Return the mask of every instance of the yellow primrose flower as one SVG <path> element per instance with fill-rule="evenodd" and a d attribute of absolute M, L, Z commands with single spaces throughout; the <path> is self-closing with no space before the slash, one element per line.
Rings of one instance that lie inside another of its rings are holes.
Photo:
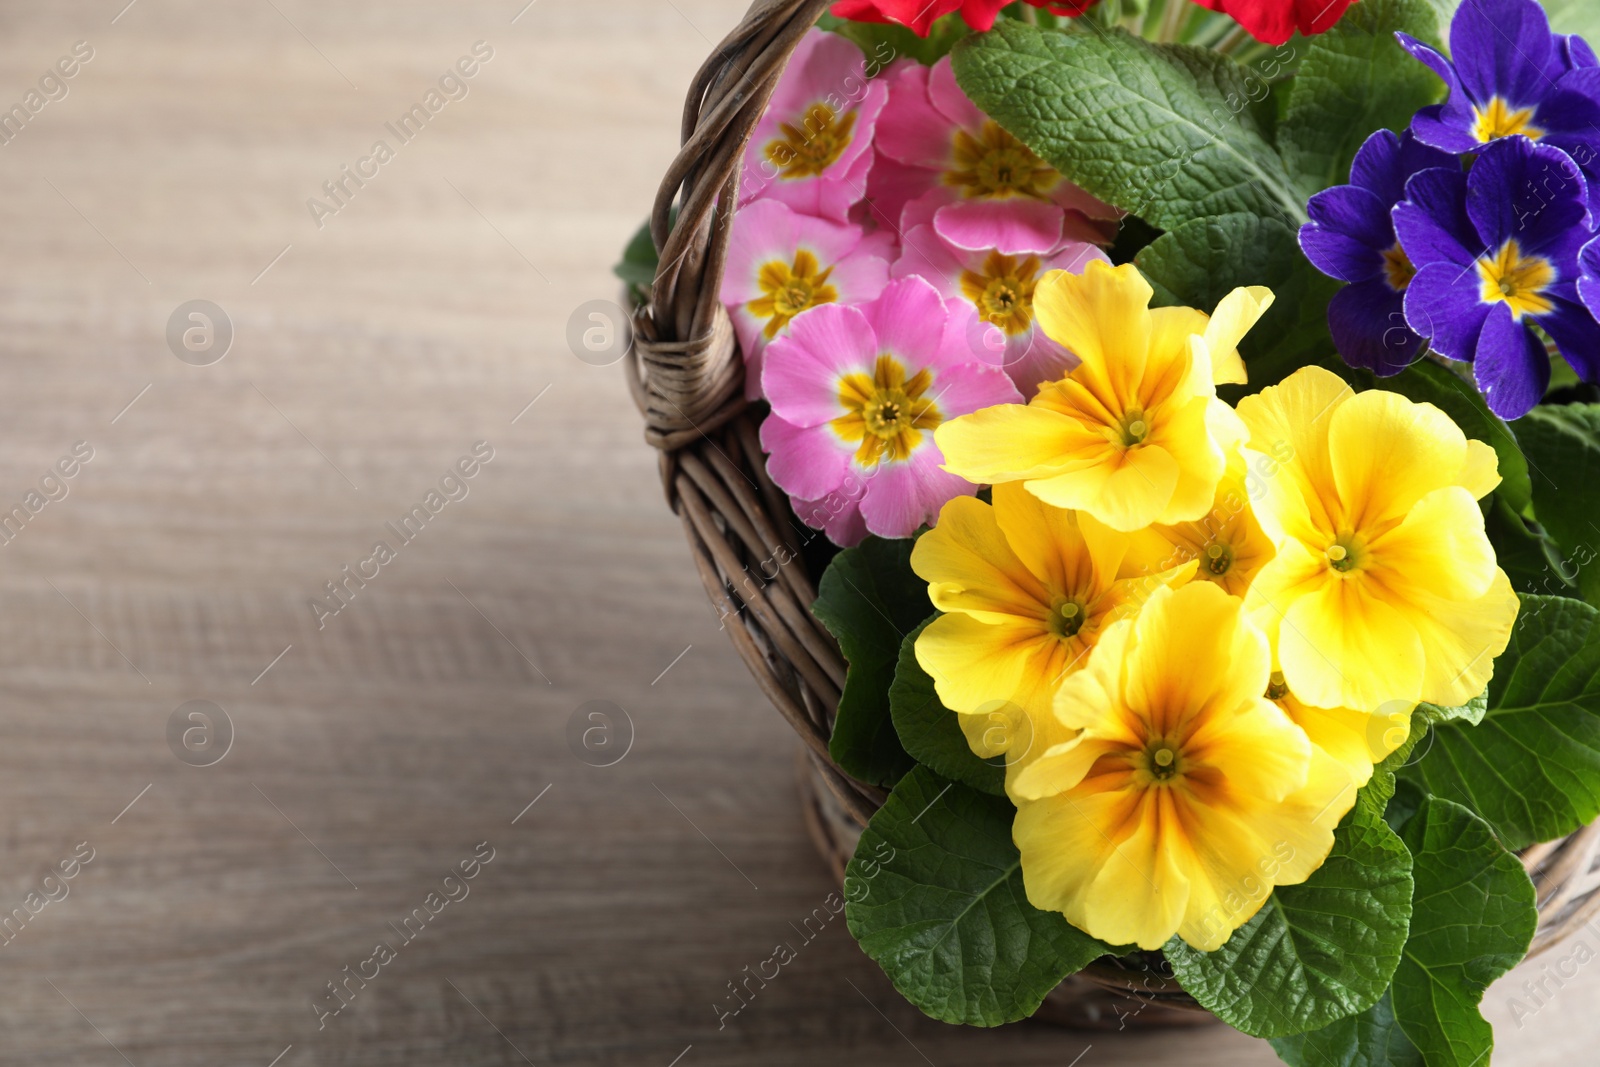
<path fill-rule="evenodd" d="M 1490 446 L 1470 439 L 1438 408 L 1379 389 L 1356 394 L 1335 374 L 1311 366 L 1238 405 L 1254 451 L 1288 453 L 1291 457 L 1267 483 L 1257 514 L 1278 552 L 1252 583 L 1246 598 L 1253 617 L 1272 639 L 1287 685 L 1299 699 L 1319 707 L 1377 708 L 1389 701 L 1426 701 L 1448 706 L 1462 704 L 1484 690 L 1495 659 L 1507 646 L 1519 603 L 1488 541 L 1477 501 L 1498 485 L 1497 458 Z"/>
<path fill-rule="evenodd" d="M 1333 829 L 1356 800 L 1345 773 L 1265 696 L 1272 664 L 1267 639 L 1244 615 L 1243 602 L 1210 583 L 1195 582 L 1154 592 L 1137 617 L 1107 628 L 1084 669 L 1068 677 L 1055 696 L 1056 717 L 1076 737 L 1052 747 L 1019 772 L 1008 790 L 1019 809 L 1013 828 L 1028 898 L 1035 907 L 1062 913 L 1075 926 L 1111 944 L 1157 949 L 1175 934 L 1197 949 L 1213 952 L 1260 908 L 1275 886 L 1302 882 L 1324 862 L 1333 845 Z"/>
<path fill-rule="evenodd" d="M 1053 271 L 1037 285 L 1033 306 L 1046 335 L 1075 353 L 1082 361 L 1064 380 L 1043 385 L 1028 405 L 997 405 L 950 421 L 935 433 L 948 470 L 977 483 L 1022 482 L 1031 493 L 1053 506 L 1081 510 L 1120 532 L 1197 520 L 1210 508 L 1228 456 L 1246 435 L 1234 412 L 1215 395 L 1215 384 L 1246 380 L 1236 344 L 1272 302 L 1272 294 L 1264 288 L 1238 289 L 1222 300 L 1212 317 L 1190 308 L 1148 308 L 1154 292 L 1133 265 L 1112 266 L 1094 260 L 1081 275 Z"/>
<path fill-rule="evenodd" d="M 911 556 L 912 569 L 929 584 L 930 599 L 943 614 L 926 628 L 916 642 L 917 661 L 928 672 L 944 705 L 958 713 L 974 751 L 986 759 L 1005 752 L 1013 770 L 1029 752 L 1040 752 L 1057 737 L 1035 739 L 1032 727 L 1037 722 L 1053 729 L 1052 698 L 1062 679 L 1081 666 L 1107 625 L 1136 611 L 1154 589 L 1186 580 L 1194 571 L 1193 562 L 1152 572 L 1125 566 L 1129 542 L 1089 517 L 1052 507 L 1013 484 L 993 487 L 993 506 L 965 496 L 946 503 L 935 527 L 918 539 Z"/>
<path fill-rule="evenodd" d="M 1168 526 L 1154 525 L 1131 536 L 1138 548 L 1130 550 L 1130 557 L 1143 556 L 1154 570 L 1193 560 L 1197 561 L 1196 578 L 1216 583 L 1231 595 L 1242 597 L 1257 573 L 1276 553 L 1255 517 L 1250 498 L 1250 475 L 1243 456 L 1236 451 L 1230 459 L 1210 510 L 1199 520 Z"/>
<path fill-rule="evenodd" d="M 1358 789 L 1369 782 L 1374 766 L 1390 755 L 1409 737 L 1414 704 L 1409 702 L 1390 702 L 1372 713 L 1346 708 L 1318 708 L 1302 702 L 1290 690 L 1281 671 L 1273 671 L 1266 695 L 1305 731 L 1312 744 L 1326 753 L 1347 772 L 1353 789 Z"/>

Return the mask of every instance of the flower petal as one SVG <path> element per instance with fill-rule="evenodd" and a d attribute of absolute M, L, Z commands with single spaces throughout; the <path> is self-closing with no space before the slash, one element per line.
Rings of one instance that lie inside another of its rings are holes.
<path fill-rule="evenodd" d="M 936 109 L 929 96 L 928 85 L 931 68 L 911 62 L 890 74 L 889 99 L 879 117 L 875 146 L 880 154 L 902 164 L 940 172 L 953 164 L 955 126 L 951 119 Z"/>
<path fill-rule="evenodd" d="M 944 505 L 936 526 L 917 540 L 911 555 L 912 570 L 930 585 L 930 600 L 939 611 L 967 613 L 987 623 L 1002 623 L 1019 616 L 1036 620 L 1035 627 L 1042 630 L 1042 620 L 1049 610 L 1050 594 L 1013 551 L 998 522 L 994 508 L 973 498 L 959 497 Z"/>
<path fill-rule="evenodd" d="M 1161 446 L 1146 446 L 1126 450 L 1116 449 L 1102 462 L 1069 473 L 1026 481 L 1027 489 L 1044 501 L 1053 505 L 1086 511 L 1113 529 L 1125 532 L 1141 529 L 1161 519 L 1169 510 L 1182 470 L 1178 460 Z"/>
<path fill-rule="evenodd" d="M 1020 803 L 1012 834 L 1021 852 L 1025 891 L 1035 908 L 1060 912 L 1074 925 L 1111 944 L 1136 944 L 1151 951 L 1160 948 L 1178 928 L 1188 901 L 1189 881 L 1178 865 L 1175 850 L 1164 846 L 1160 827 L 1165 823 L 1158 803 L 1130 790 L 1094 792 L 1074 790 L 1043 800 Z"/>
<path fill-rule="evenodd" d="M 1418 630 L 1428 662 L 1420 698 L 1446 707 L 1461 705 L 1484 691 L 1493 673 L 1494 661 L 1506 648 L 1521 604 L 1504 571 L 1498 570 L 1486 595 L 1470 602 L 1423 600 Z"/>
<path fill-rule="evenodd" d="M 1398 238 L 1410 261 L 1419 269 L 1436 262 L 1445 262 L 1463 266 L 1472 263 L 1482 250 L 1482 242 L 1466 209 L 1467 177 L 1457 169 L 1433 168 L 1419 172 L 1407 181 L 1406 198 L 1393 208 L 1392 218 Z"/>
<path fill-rule="evenodd" d="M 935 439 L 946 460 L 946 468 L 972 481 L 991 484 L 1050 475 L 1087 464 L 1074 458 L 1087 449 L 1105 450 L 1110 448 L 1104 437 L 1068 415 L 1037 405 L 1008 404 L 993 406 L 944 423 L 936 429 Z"/>
<path fill-rule="evenodd" d="M 1333 496 L 1334 486 L 1328 440 L 1328 419 L 1356 395 L 1348 384 L 1328 370 L 1313 366 L 1300 369 L 1279 384 L 1240 400 L 1236 411 L 1250 432 L 1249 448 L 1263 458 L 1251 466 L 1257 477 L 1265 480 L 1273 501 L 1291 502 L 1297 498 L 1278 486 L 1280 472 L 1289 473 L 1303 502 L 1299 510 L 1321 527 L 1328 524 L 1320 502 Z M 1276 509 L 1269 506 L 1262 509 L 1263 515 Z"/>
<path fill-rule="evenodd" d="M 1392 602 L 1413 605 L 1423 600 L 1472 601 L 1486 595 L 1498 571 L 1494 549 L 1486 537 L 1483 515 L 1470 492 L 1456 485 L 1431 492 L 1420 500 L 1401 524 L 1374 540 L 1369 547 L 1371 558 L 1367 573 L 1383 585 Z"/>
<path fill-rule="evenodd" d="M 1150 346 L 1151 326 L 1147 309 L 1154 292 L 1132 264 L 1113 267 L 1095 260 L 1079 276 L 1065 272 L 1048 274 L 1036 288 L 1035 311 L 1047 334 L 1071 350 L 1103 376 L 1116 377 L 1136 381 L 1142 374 Z"/>
<path fill-rule="evenodd" d="M 1504 137 L 1490 145 L 1477 158 L 1468 177 L 1466 209 L 1485 247 L 1493 254 L 1507 239 L 1516 238 L 1525 254 L 1543 253 L 1550 244 L 1569 244 L 1588 232 L 1587 185 L 1576 163 L 1560 149 L 1536 144 L 1524 137 Z"/>
<path fill-rule="evenodd" d="M 1503 419 L 1513 420 L 1525 414 L 1539 402 L 1548 387 L 1551 373 L 1549 358 L 1543 346 L 1524 323 L 1516 321 L 1508 305 L 1498 302 L 1487 314 L 1478 342 L 1474 362 L 1475 378 L 1490 409 Z"/>
<path fill-rule="evenodd" d="M 943 299 L 931 283 L 919 276 L 898 278 L 889 284 L 878 298 L 861 308 L 874 332 L 879 354 L 887 353 L 895 356 L 907 366 L 907 373 L 926 365 L 928 356 L 940 351 L 948 315 Z"/>
<path fill-rule="evenodd" d="M 1259 286 L 1235 288 L 1217 305 L 1204 331 L 1206 347 L 1210 353 L 1215 384 L 1247 384 L 1246 369 L 1237 348 L 1241 340 L 1273 304 L 1274 296 L 1270 289 Z"/>
<path fill-rule="evenodd" d="M 1380 529 L 1403 521 L 1425 496 L 1447 485 L 1464 466 L 1467 456 L 1467 438 L 1457 425 L 1437 407 L 1428 403 L 1417 403 L 1387 390 L 1370 390 L 1351 397 L 1335 411 L 1329 424 L 1329 449 L 1336 492 L 1344 513 L 1335 519 L 1344 529 Z M 1478 510 L 1467 493 L 1470 510 Z"/>
<path fill-rule="evenodd" d="M 985 622 L 963 613 L 951 613 L 935 619 L 919 636 L 915 646 L 916 660 L 934 681 L 941 703 L 955 711 L 968 714 L 984 712 L 1000 702 L 1007 701 L 1034 678 L 1033 655 L 1036 649 L 1056 639 L 1040 626 L 1014 617 L 998 622 Z"/>
<path fill-rule="evenodd" d="M 1474 101 L 1486 101 L 1493 95 L 1501 95 L 1511 107 L 1523 107 L 1540 98 L 1549 83 L 1561 72 L 1547 17 L 1540 5 L 1532 0 L 1474 0 L 1460 8 L 1452 19 L 1450 38 L 1451 52 L 1461 85 Z"/>
<path fill-rule="evenodd" d="M 1331 578 L 1293 601 L 1284 611 L 1278 637 L 1278 657 L 1290 689 L 1307 702 L 1320 706 L 1376 706 L 1393 699 L 1420 699 L 1424 677 L 1424 647 L 1411 613 L 1388 601 L 1371 583 L 1358 579 Z M 1251 588 L 1255 593 L 1271 563 Z"/>
<path fill-rule="evenodd" d="M 787 493 L 801 500 L 818 500 L 839 489 L 846 479 L 855 445 L 841 440 L 827 425 L 804 428 L 791 423 L 774 414 L 761 422 L 760 437 L 763 449 L 769 453 L 767 464 L 769 474 L 777 485 Z"/>
<path fill-rule="evenodd" d="M 1329 329 L 1339 354 L 1350 365 L 1368 369 L 1383 377 L 1398 374 L 1414 361 L 1421 349 L 1423 339 L 1407 325 L 1404 313 L 1404 293 L 1393 290 L 1381 277 L 1348 285 L 1333 296 L 1328 309 Z"/>
<path fill-rule="evenodd" d="M 839 398 L 840 378 L 848 373 L 871 373 L 879 350 L 876 335 L 861 309 L 826 303 L 801 314 L 791 322 L 786 335 L 778 337 L 766 349 L 762 374 L 762 387 L 776 415 L 801 426 L 817 426 L 846 413 Z"/>
<path fill-rule="evenodd" d="M 934 228 L 938 234 L 956 246 L 970 250 L 994 249 L 1008 255 L 1046 252 L 1062 243 L 1066 213 L 1055 204 L 1029 199 L 991 199 L 961 200 L 939 208 L 934 215 Z"/>
<path fill-rule="evenodd" d="M 922 441 L 915 445 L 909 459 L 902 461 L 882 460 L 868 476 L 860 510 L 869 531 L 877 536 L 894 539 L 912 537 L 920 527 L 934 523 L 943 505 L 954 498 L 975 494 L 977 486 L 943 468 L 943 458 L 934 444 L 930 433 L 921 430 Z"/>
<path fill-rule="evenodd" d="M 1451 359 L 1469 361 L 1475 358 L 1490 310 L 1482 301 L 1477 273 L 1470 266 L 1440 261 L 1421 268 L 1406 289 L 1403 305 L 1407 325 L 1418 334 L 1429 339 L 1433 349 Z M 1509 309 L 1502 303 L 1499 307 L 1509 316 Z"/>
<path fill-rule="evenodd" d="M 1583 381 L 1590 382 L 1600 381 L 1600 325 L 1586 307 L 1557 298 L 1551 312 L 1539 317 L 1538 323 L 1554 340 L 1559 350 Z"/>

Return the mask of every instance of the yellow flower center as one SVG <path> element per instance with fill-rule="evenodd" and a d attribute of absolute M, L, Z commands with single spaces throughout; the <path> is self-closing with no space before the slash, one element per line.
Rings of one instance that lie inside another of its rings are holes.
<path fill-rule="evenodd" d="M 1387 283 L 1394 292 L 1404 292 L 1417 271 L 1398 242 L 1383 253 L 1384 267 Z"/>
<path fill-rule="evenodd" d="M 977 138 L 964 130 L 957 130 L 954 136 L 955 168 L 945 174 L 945 182 L 960 189 L 966 198 L 997 198 L 1024 197 L 1043 199 L 1060 181 L 1060 174 L 992 120 L 987 120 Z"/>
<path fill-rule="evenodd" d="M 1475 120 L 1472 131 L 1474 137 L 1482 143 L 1487 143 L 1500 138 L 1520 134 L 1536 141 L 1543 137 L 1545 130 L 1530 124 L 1535 110 L 1531 108 L 1512 109 L 1502 97 L 1495 95 L 1484 108 L 1474 108 Z"/>
<path fill-rule="evenodd" d="M 840 380 L 838 398 L 846 413 L 829 423 L 844 441 L 860 443 L 855 458 L 862 467 L 873 467 L 886 456 L 893 461 L 904 461 L 943 420 L 934 399 L 923 396 L 934 380 L 927 368 L 908 378 L 903 365 L 890 354 L 878 355 L 872 376 L 860 372 L 843 376 Z"/>
<path fill-rule="evenodd" d="M 1065 639 L 1077 636 L 1087 620 L 1087 612 L 1082 604 L 1069 600 L 1052 609 L 1046 623 L 1051 633 L 1060 638 Z"/>
<path fill-rule="evenodd" d="M 1346 537 L 1326 548 L 1326 558 L 1331 569 L 1340 574 L 1347 574 L 1357 569 L 1365 556 L 1365 552 L 1353 543 L 1353 537 Z"/>
<path fill-rule="evenodd" d="M 1142 445 L 1147 439 L 1151 431 L 1150 420 L 1141 409 L 1133 409 L 1124 413 L 1118 424 L 1119 439 L 1122 446 L 1129 449 Z"/>
<path fill-rule="evenodd" d="M 821 304 L 836 302 L 839 298 L 838 291 L 827 282 L 833 268 L 821 269 L 816 256 L 804 248 L 797 250 L 793 264 L 776 261 L 767 262 L 758 272 L 758 284 L 764 295 L 745 305 L 755 318 L 767 320 L 762 334 L 770 341 L 799 313 Z"/>
<path fill-rule="evenodd" d="M 1288 695 L 1289 691 L 1285 678 L 1281 671 L 1274 671 L 1270 677 L 1268 687 L 1265 694 L 1266 699 L 1273 701 L 1278 701 L 1283 699 Z"/>
<path fill-rule="evenodd" d="M 1181 754 L 1176 743 L 1165 740 L 1157 740 L 1150 743 L 1145 752 L 1145 770 L 1149 773 L 1155 784 L 1167 783 L 1180 775 L 1182 768 Z"/>
<path fill-rule="evenodd" d="M 1553 304 L 1544 294 L 1545 289 L 1556 281 L 1556 271 L 1548 260 L 1538 256 L 1523 256 L 1517 240 L 1508 241 L 1492 258 L 1480 257 L 1476 264 L 1481 280 L 1481 300 L 1485 303 L 1504 302 L 1511 308 L 1514 318 L 1520 321 L 1525 314 L 1542 315 L 1552 310 Z"/>
<path fill-rule="evenodd" d="M 1031 327 L 1033 319 L 1033 298 L 1042 263 L 1037 256 L 1020 258 L 1003 255 L 997 251 L 989 253 L 980 272 L 963 271 L 960 282 L 963 295 L 975 306 L 982 320 L 1000 328 L 1009 336 L 1023 333 Z"/>
<path fill-rule="evenodd" d="M 767 159 L 778 167 L 780 177 L 787 180 L 799 180 L 820 175 L 839 159 L 852 142 L 856 115 L 853 111 L 840 117 L 826 104 L 816 103 L 807 111 L 802 121 L 802 128 L 788 123 L 780 124 L 781 136 L 768 143 L 765 152 Z"/>
<path fill-rule="evenodd" d="M 1234 560 L 1232 547 L 1221 543 L 1213 543 L 1206 548 L 1205 555 L 1205 566 L 1209 573 L 1215 576 L 1225 576 L 1231 568 Z"/>

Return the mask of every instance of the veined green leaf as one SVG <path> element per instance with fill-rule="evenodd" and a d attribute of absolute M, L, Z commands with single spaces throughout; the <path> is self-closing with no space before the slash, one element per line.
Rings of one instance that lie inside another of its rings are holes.
<path fill-rule="evenodd" d="M 863 780 L 889 786 L 910 768 L 913 762 L 902 748 L 891 720 L 888 695 L 903 636 L 921 623 L 931 609 L 926 586 L 910 569 L 911 541 L 869 537 L 861 544 L 838 554 L 824 573 L 812 611 L 838 640 L 849 665 L 830 744 L 830 754 L 844 771 Z"/>
<path fill-rule="evenodd" d="M 991 1027 L 1028 1017 L 1060 981 L 1112 949 L 1069 925 L 1061 915 L 1036 909 L 1028 902 L 1023 885 L 1020 856 L 1010 837 L 1015 810 L 1009 802 L 946 780 L 919 766 L 899 781 L 885 806 L 872 818 L 846 871 L 845 888 L 847 926 L 868 956 L 878 962 L 899 992 L 926 1014 L 941 1021 Z"/>
<path fill-rule="evenodd" d="M 932 620 L 927 620 L 904 639 L 889 696 L 891 715 L 900 741 L 909 755 L 936 773 L 992 795 L 1004 796 L 1005 769 L 981 759 L 973 752 L 959 723 L 957 713 L 946 708 L 939 699 L 932 679 L 916 660 L 914 647 L 917 638 Z"/>
<path fill-rule="evenodd" d="M 1290 91 L 1286 112 L 1278 127 L 1278 145 L 1304 196 L 1347 181 L 1356 151 L 1378 129 L 1404 130 L 1418 108 L 1437 102 L 1444 92 L 1439 78 L 1403 50 L 1393 34 L 1400 30 L 1438 45 L 1441 37 L 1439 14 L 1428 0 L 1364 0 L 1353 6 L 1330 30 L 1304 41 L 1305 55 Z"/>
<path fill-rule="evenodd" d="M 1282 1060 L 1291 1067 L 1425 1067 L 1423 1056 L 1401 1030 L 1394 1016 L 1391 994 L 1387 992 L 1373 1007 L 1314 1032 L 1273 1039 L 1271 1044 Z"/>
<path fill-rule="evenodd" d="M 1564 573 L 1572 573 L 1585 600 L 1600 606 L 1600 404 L 1576 404 L 1561 406 L 1540 405 L 1514 424 L 1528 457 L 1533 476 L 1532 499 L 1537 520 L 1560 547 L 1568 566 Z"/>
<path fill-rule="evenodd" d="M 1463 807 L 1435 796 L 1427 799 L 1403 829 L 1402 838 L 1412 854 L 1416 887 L 1410 934 L 1394 979 L 1393 1006 L 1402 1029 L 1424 1056 L 1429 1067 L 1472 1067 L 1487 1063 L 1494 1033 L 1477 1008 L 1488 986 L 1524 958 L 1538 922 L 1534 888 L 1519 860 L 1496 840 L 1488 824 Z"/>
<path fill-rule="evenodd" d="M 1168 231 L 1190 221 L 1233 212 L 1276 218 L 1297 226 L 1306 219 L 1304 197 L 1251 114 L 1252 93 L 1268 91 L 1263 79 L 1248 83 L 1243 68 L 1225 56 L 1192 46 L 1151 44 L 1122 30 L 1046 31 L 1020 23 L 1004 21 L 992 32 L 967 38 L 952 52 L 958 82 L 979 107 L 1070 179 L 1103 200 Z"/>
<path fill-rule="evenodd" d="M 1597 610 L 1583 602 L 1559 597 L 1525 596 L 1508 648 L 1496 661 L 1488 692 L 1488 710 L 1479 724 L 1448 722 L 1435 726 L 1430 748 L 1400 774 L 1428 793 L 1466 806 L 1487 821 L 1509 849 L 1570 834 L 1600 815 L 1600 626 L 1596 626 Z"/>
<path fill-rule="evenodd" d="M 1258 1037 L 1280 1037 L 1323 1028 L 1340 1019 L 1373 1007 L 1388 987 L 1406 940 L 1413 891 L 1410 856 L 1398 837 L 1368 805 L 1356 805 L 1338 827 L 1332 854 L 1304 883 L 1276 888 L 1259 911 L 1216 952 L 1200 952 L 1176 938 L 1163 949 L 1181 984 L 1202 1005 L 1239 1030 Z"/>

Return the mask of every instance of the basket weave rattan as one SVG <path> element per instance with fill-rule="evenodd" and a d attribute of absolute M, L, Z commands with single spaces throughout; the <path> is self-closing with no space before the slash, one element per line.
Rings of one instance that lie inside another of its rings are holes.
<path fill-rule="evenodd" d="M 887 797 L 883 790 L 845 775 L 829 758 L 828 741 L 847 667 L 834 640 L 809 611 L 816 589 L 799 550 L 805 536 L 783 493 L 767 477 L 757 435 L 759 412 L 744 400 L 744 366 L 719 291 L 744 148 L 793 50 L 826 9 L 830 0 L 757 0 L 740 24 L 720 45 L 692 81 L 682 119 L 682 148 L 661 185 L 649 223 L 661 260 L 649 301 L 634 317 L 635 341 L 627 360 L 629 384 L 646 421 L 645 439 L 659 451 L 660 471 L 668 502 L 682 521 L 696 569 L 735 646 L 763 690 L 804 742 L 801 778 L 808 830 L 840 877 L 862 827 Z M 1115 1028 L 1206 1021 L 1211 1018 L 1170 980 L 1132 960 L 1096 963 L 1052 994 L 1040 1015 L 1054 1021 Z M 1560 841 L 1534 846 L 1521 856 L 1538 890 L 1540 924 L 1529 955 L 1547 950 L 1600 913 L 1600 823 Z"/>

